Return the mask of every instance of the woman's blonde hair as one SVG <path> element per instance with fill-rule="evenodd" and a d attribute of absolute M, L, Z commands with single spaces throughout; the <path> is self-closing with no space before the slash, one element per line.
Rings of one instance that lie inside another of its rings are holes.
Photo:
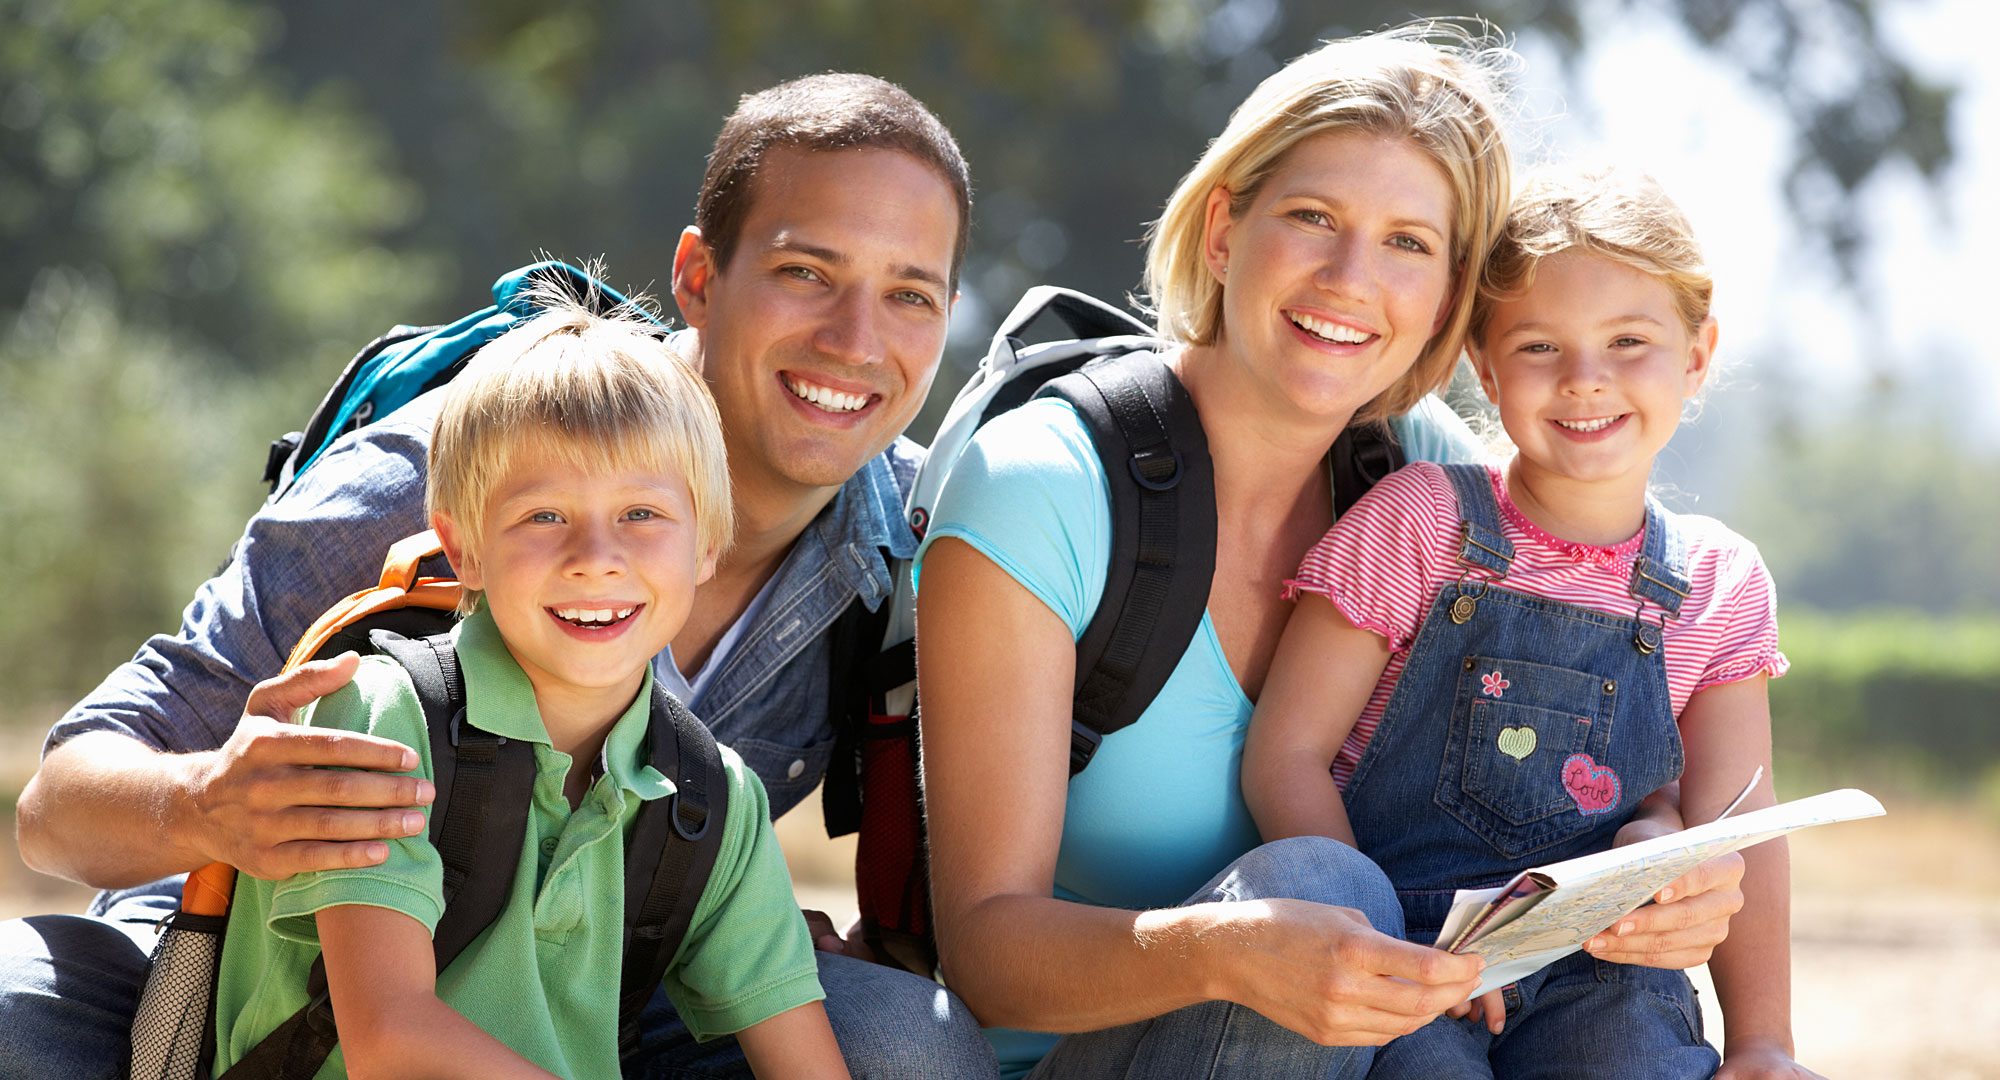
<path fill-rule="evenodd" d="M 1621 263 L 1657 278 L 1667 287 L 1686 330 L 1692 335 L 1710 314 L 1714 283 L 1688 219 L 1657 182 L 1644 173 L 1615 166 L 1567 164 L 1537 166 L 1525 180 L 1481 279 L 1470 332 L 1476 345 L 1484 335 L 1496 303 L 1520 297 L 1532 286 L 1537 268 L 1544 258 L 1575 249 Z"/>
<path fill-rule="evenodd" d="M 1231 217 L 1241 216 L 1293 146 L 1316 134 L 1347 131 L 1411 140 L 1437 163 L 1454 192 L 1451 250 L 1454 290 L 1453 311 L 1405 376 L 1354 414 L 1357 422 L 1400 414 L 1447 380 L 1461 350 L 1481 267 L 1507 210 L 1511 163 L 1504 139 L 1502 110 L 1517 57 L 1481 22 L 1467 28 L 1448 22 L 1424 21 L 1370 35 L 1324 43 L 1264 80 L 1234 112 L 1225 128 L 1174 191 L 1161 217 L 1149 231 L 1144 290 L 1161 336 L 1187 345 L 1211 345 L 1221 332 L 1223 288 L 1204 262 L 1205 216 L 1210 192 L 1220 187 L 1231 193 Z"/>
<path fill-rule="evenodd" d="M 630 303 L 602 316 L 557 288 L 538 289 L 531 301 L 544 309 L 479 350 L 452 383 L 434 429 L 429 458 L 426 513 L 450 515 L 472 552 L 481 549 L 487 500 L 523 449 L 545 453 L 584 472 L 637 469 L 678 472 L 691 490 L 697 542 L 704 554 L 721 555 L 735 531 L 731 490 L 719 413 L 700 375 L 657 335 L 658 329 Z M 460 612 L 475 610 L 479 596 L 468 590 Z"/>

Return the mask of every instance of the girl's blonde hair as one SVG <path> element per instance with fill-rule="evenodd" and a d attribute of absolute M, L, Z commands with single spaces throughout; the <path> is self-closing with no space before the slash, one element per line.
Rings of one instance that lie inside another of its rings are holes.
<path fill-rule="evenodd" d="M 703 380 L 685 359 L 654 335 L 658 330 L 630 303 L 602 316 L 557 288 L 538 289 L 530 301 L 544 309 L 479 350 L 452 383 L 436 423 L 429 453 L 426 512 L 449 514 L 475 553 L 482 544 L 487 500 L 521 451 L 530 448 L 585 472 L 637 469 L 679 473 L 690 489 L 698 544 L 705 554 L 721 555 L 734 534 L 732 497 L 720 418 Z M 479 595 L 468 590 L 460 612 L 475 611 Z"/>
<path fill-rule="evenodd" d="M 1519 298 L 1531 287 L 1541 260 L 1572 249 L 1609 259 L 1656 277 L 1667 287 L 1686 330 L 1692 335 L 1710 314 L 1714 283 L 1688 219 L 1654 179 L 1642 172 L 1606 165 L 1551 164 L 1535 168 L 1525 181 L 1482 276 L 1470 331 L 1475 343 L 1484 337 L 1496 303 Z"/>
<path fill-rule="evenodd" d="M 1315 134 L 1349 131 L 1411 140 L 1437 163 L 1454 194 L 1451 246 L 1454 291 L 1452 312 L 1406 374 L 1353 417 L 1364 422 L 1404 412 L 1447 380 L 1462 348 L 1481 267 L 1505 215 L 1510 187 L 1510 161 L 1503 134 L 1502 108 L 1518 58 L 1481 22 L 1469 29 L 1439 21 L 1424 21 L 1366 36 L 1327 42 L 1266 78 L 1234 112 L 1225 128 L 1174 191 L 1161 217 L 1149 230 L 1144 289 L 1161 336 L 1188 345 L 1212 345 L 1221 332 L 1223 288 L 1204 262 L 1205 216 L 1211 190 L 1228 190 L 1232 217 L 1240 217 L 1294 146 Z"/>

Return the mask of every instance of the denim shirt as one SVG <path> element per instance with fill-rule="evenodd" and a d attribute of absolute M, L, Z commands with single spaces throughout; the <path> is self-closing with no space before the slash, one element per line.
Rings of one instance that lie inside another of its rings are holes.
<path fill-rule="evenodd" d="M 249 522 L 227 565 L 197 590 L 177 635 L 157 635 L 52 727 L 43 752 L 87 731 L 113 730 L 168 753 L 214 749 L 232 733 L 252 685 L 279 672 L 291 649 L 312 621 L 337 601 L 378 581 L 389 544 L 428 527 L 423 505 L 428 447 L 443 388 L 420 396 L 385 419 L 339 438 L 294 486 L 269 501 Z M 903 519 L 902 505 L 924 450 L 901 438 L 851 477 L 801 535 L 774 575 L 769 601 L 696 700 L 685 703 L 764 781 L 774 818 L 809 794 L 826 769 L 833 737 L 827 709 L 829 650 L 826 629 L 855 596 L 875 610 L 892 589 L 890 558 L 909 558 L 917 540 Z"/>

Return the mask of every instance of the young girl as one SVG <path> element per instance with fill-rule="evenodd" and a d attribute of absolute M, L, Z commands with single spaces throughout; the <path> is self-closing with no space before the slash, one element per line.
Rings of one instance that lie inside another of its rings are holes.
<path fill-rule="evenodd" d="M 1517 451 L 1503 468 L 1415 464 L 1382 481 L 1307 556 L 1289 592 L 1299 595 L 1252 722 L 1244 759 L 1244 793 L 1265 840 L 1322 834 L 1354 844 L 1383 867 L 1398 890 L 1410 941 L 1432 943 L 1458 889 L 1498 885 L 1522 869 L 1607 848 L 1646 795 L 1680 777 L 1685 820 L 1714 819 L 1761 765 L 1766 770 L 1744 809 L 1772 803 L 1766 679 L 1787 667 L 1777 648 L 1774 589 L 1754 547 L 1710 518 L 1669 514 L 1646 494 L 1651 466 L 1709 373 L 1717 336 L 1709 278 L 1685 218 L 1652 181 L 1615 171 L 1547 170 L 1520 194 L 1482 282 L 1470 337 L 1476 370 Z M 1718 1068 L 1684 972 L 1606 963 L 1584 950 L 1384 1048 L 1370 1078 L 1452 1076 L 1707 1077 Z M 1727 1076 L 1812 1076 L 1790 1060 L 1787 850 L 1778 840 L 1746 852 L 1745 904 L 1711 965 L 1727 1023 Z"/>

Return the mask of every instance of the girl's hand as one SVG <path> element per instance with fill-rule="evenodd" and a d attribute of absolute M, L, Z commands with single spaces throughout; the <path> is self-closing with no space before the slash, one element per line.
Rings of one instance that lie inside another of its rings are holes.
<path fill-rule="evenodd" d="M 1454 1006 L 1444 1014 L 1455 1019 L 1470 1015 L 1476 1022 L 1483 1021 L 1491 1033 L 1497 1035 L 1503 1031 L 1505 1012 L 1503 991 L 1495 990 Z"/>
<path fill-rule="evenodd" d="M 1825 1080 L 1825 1078 L 1797 1063 L 1786 1049 L 1774 1042 L 1759 1041 L 1737 1046 L 1732 1039 L 1731 1051 L 1715 1075 L 1715 1080 Z"/>
<path fill-rule="evenodd" d="M 1606 961 L 1662 968 L 1686 969 L 1707 962 L 1715 946 L 1727 938 L 1730 918 L 1745 905 L 1740 885 L 1744 870 L 1742 855 L 1732 852 L 1701 863 L 1656 893 L 1654 904 L 1642 907 L 1589 940 L 1584 947 L 1592 956 Z M 1632 840 L 1621 833 L 1621 840 Z"/>

